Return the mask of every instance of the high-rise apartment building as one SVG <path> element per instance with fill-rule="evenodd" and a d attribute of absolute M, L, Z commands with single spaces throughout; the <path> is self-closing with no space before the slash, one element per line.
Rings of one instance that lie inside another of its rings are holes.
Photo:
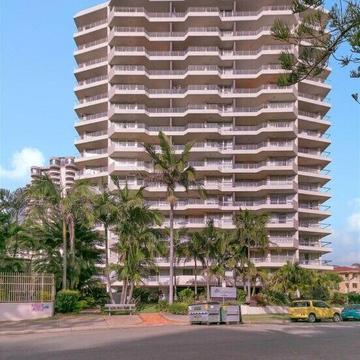
<path fill-rule="evenodd" d="M 48 175 L 52 181 L 62 189 L 65 190 L 69 189 L 74 184 L 77 168 L 74 157 L 52 157 L 49 162 L 49 167 L 41 167 L 35 166 L 31 167 L 31 179 L 33 180 L 43 175 Z"/>
<path fill-rule="evenodd" d="M 300 49 L 275 41 L 269 29 L 277 18 L 294 25 L 302 19 L 292 13 L 289 0 L 228 0 L 220 1 L 210 0 L 188 1 L 112 0 L 107 3 L 82 11 L 76 15 L 75 51 L 77 84 L 75 90 L 78 101 L 75 109 L 79 119 L 75 126 L 79 136 L 75 143 L 81 155 L 75 160 L 80 169 L 79 178 L 89 179 L 94 183 L 107 182 L 111 188 L 110 175 L 116 174 L 133 189 L 143 186 L 143 181 L 136 176 L 140 172 L 153 172 L 153 166 L 141 143 L 158 143 L 158 132 L 162 131 L 169 136 L 177 151 L 181 152 L 187 142 L 194 142 L 190 160 L 209 197 L 202 200 L 194 190 L 187 193 L 179 189 L 179 200 L 176 207 L 175 226 L 192 230 L 204 228 L 208 219 L 213 219 L 217 227 L 227 229 L 233 228 L 233 214 L 241 208 L 270 214 L 268 227 L 271 244 L 270 251 L 264 256 L 253 249 L 251 256 L 258 267 L 277 268 L 289 261 L 300 263 L 303 267 L 323 270 L 332 268 L 320 257 L 331 250 L 323 238 L 331 233 L 324 221 L 330 214 L 323 204 L 330 196 L 325 185 L 330 179 L 325 168 L 331 162 L 325 149 L 331 144 L 326 132 L 330 125 L 326 115 L 330 107 L 325 98 L 331 88 L 324 82 L 330 71 L 325 71 L 319 77 L 305 80 L 297 85 L 286 87 L 277 87 L 277 77 L 283 71 L 279 63 L 279 54 L 285 50 L 296 54 Z M 165 199 L 165 188 L 159 184 L 149 184 L 145 191 L 147 204 L 166 213 L 169 209 Z M 160 274 L 146 281 L 148 285 L 165 285 L 168 281 L 168 259 L 159 259 Z M 190 284 L 194 276 L 191 262 L 177 268 L 177 284 Z"/>

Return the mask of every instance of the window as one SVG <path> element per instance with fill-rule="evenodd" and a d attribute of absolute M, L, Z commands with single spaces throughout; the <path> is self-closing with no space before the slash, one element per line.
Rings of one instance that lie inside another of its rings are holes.
<path fill-rule="evenodd" d="M 193 269 L 183 269 L 183 275 L 190 275 L 188 276 L 193 275 Z"/>
<path fill-rule="evenodd" d="M 352 288 L 357 289 L 357 283 L 353 283 L 352 286 Z"/>
<path fill-rule="evenodd" d="M 313 305 L 314 307 L 323 308 L 329 308 L 329 307 L 325 302 L 321 301 L 313 301 Z"/>
<path fill-rule="evenodd" d="M 309 307 L 309 302 L 307 301 L 296 301 L 298 302 L 293 302 L 292 305 L 292 307 Z"/>

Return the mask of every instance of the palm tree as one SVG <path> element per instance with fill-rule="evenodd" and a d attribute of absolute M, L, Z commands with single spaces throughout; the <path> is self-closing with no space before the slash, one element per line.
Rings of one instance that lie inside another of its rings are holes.
<path fill-rule="evenodd" d="M 267 249 L 269 242 L 266 226 L 269 217 L 265 214 L 258 214 L 245 210 L 240 210 L 235 216 L 235 223 L 236 227 L 235 234 L 235 239 L 239 245 L 239 250 L 242 256 L 245 256 L 245 260 L 243 264 L 249 267 L 252 265 L 250 253 L 251 249 L 255 248 L 261 251 L 265 251 Z M 250 301 L 251 291 L 251 274 L 249 273 L 247 277 L 247 301 Z"/>
<path fill-rule="evenodd" d="M 63 282 L 62 276 L 63 272 L 63 258 L 62 249 L 63 245 L 62 232 L 62 219 L 55 214 L 49 213 L 43 219 L 37 218 L 31 221 L 29 220 L 26 225 L 28 235 L 33 238 L 34 243 L 32 250 L 34 254 L 34 258 L 32 262 L 32 267 L 33 271 L 51 273 L 55 275 L 56 285 L 56 289 L 61 289 Z M 99 248 L 102 243 L 102 239 L 97 232 L 93 230 L 80 219 L 75 218 L 74 225 L 74 236 L 75 240 L 74 258 L 75 260 L 67 273 L 67 284 L 69 289 L 79 289 L 98 272 L 96 265 L 101 263 L 102 259 L 102 252 Z"/>
<path fill-rule="evenodd" d="M 173 304 L 174 294 L 174 209 L 177 201 L 176 188 L 178 186 L 183 186 L 187 192 L 190 186 L 199 186 L 195 179 L 195 169 L 188 163 L 190 152 L 192 147 L 191 143 L 186 144 L 183 151 L 180 155 L 175 155 L 175 150 L 171 143 L 169 138 L 161 132 L 158 134 L 161 152 L 157 152 L 155 146 L 152 144 L 144 144 L 145 149 L 153 161 L 155 173 L 148 177 L 153 181 L 157 181 L 165 185 L 167 190 L 167 200 L 170 206 L 169 221 L 170 236 L 169 239 L 170 275 L 169 288 L 169 304 Z"/>
<path fill-rule="evenodd" d="M 288 263 L 282 267 L 275 272 L 271 277 L 269 281 L 269 288 L 275 291 L 287 294 L 290 298 L 295 297 L 298 293 L 302 294 L 309 293 L 312 287 L 313 280 L 313 276 L 312 272 L 302 268 L 297 264 Z"/>
<path fill-rule="evenodd" d="M 20 188 L 13 192 L 4 189 L 0 189 L 0 271 L 22 271 L 27 268 L 29 264 L 23 259 L 19 258 L 19 253 L 22 251 L 27 251 L 31 246 L 31 240 L 24 234 L 23 221 L 26 205 L 24 194 L 24 190 Z"/>
<path fill-rule="evenodd" d="M 117 209 L 113 194 L 109 190 L 107 186 L 102 186 L 99 193 L 96 193 L 93 200 L 94 214 L 95 221 L 100 223 L 104 226 L 105 242 L 105 275 L 107 283 L 107 288 L 110 299 L 112 303 L 115 303 L 111 287 L 110 273 L 109 260 L 109 227 L 114 224 L 117 217 L 118 207 Z"/>
<path fill-rule="evenodd" d="M 82 181 L 76 182 L 72 188 L 66 191 L 54 183 L 49 176 L 45 175 L 35 180 L 26 191 L 26 195 L 29 200 L 30 212 L 30 216 L 39 216 L 43 219 L 52 214 L 60 218 L 62 223 L 62 234 L 63 272 L 62 286 L 65 290 L 67 287 L 68 250 L 67 252 L 68 243 L 67 234 L 69 234 L 70 254 L 71 266 L 75 265 L 74 259 L 75 249 L 74 238 L 75 240 L 75 218 L 81 219 L 86 223 L 91 223 L 92 212 L 91 211 L 91 194 L 89 186 L 86 181 Z"/>
<path fill-rule="evenodd" d="M 155 226 L 160 226 L 162 222 L 162 218 L 158 212 L 148 209 L 143 202 L 143 189 L 136 191 L 130 191 L 126 183 L 125 188 L 121 188 L 116 178 L 114 181 L 117 186 L 117 190 L 114 196 L 115 203 L 117 207 L 117 215 L 114 229 L 118 239 L 114 247 L 119 255 L 119 263 L 116 268 L 123 282 L 121 302 L 124 303 L 131 299 L 134 286 L 141 282 L 146 273 L 155 267 L 154 260 L 155 256 L 163 253 L 162 245 L 161 241 L 162 237 L 162 232 Z"/>
<path fill-rule="evenodd" d="M 202 265 L 205 261 L 204 243 L 204 239 L 199 232 L 194 232 L 191 236 L 190 240 L 184 243 L 183 249 L 183 253 L 186 260 L 194 260 L 194 273 L 195 271 L 194 280 L 194 284 L 195 298 L 197 298 L 198 288 L 197 278 L 198 272 L 198 260 Z"/>

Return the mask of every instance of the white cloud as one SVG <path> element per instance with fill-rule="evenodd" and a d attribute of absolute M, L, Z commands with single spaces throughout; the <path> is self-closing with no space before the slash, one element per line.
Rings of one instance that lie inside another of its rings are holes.
<path fill-rule="evenodd" d="M 36 148 L 30 148 L 26 147 L 19 151 L 15 152 L 12 156 L 10 168 L 8 170 L 0 165 L 0 178 L 15 180 L 27 180 L 30 176 L 30 166 L 43 166 L 45 162 L 44 156 L 40 150 Z"/>
<path fill-rule="evenodd" d="M 360 212 L 356 212 L 351 215 L 348 220 L 348 224 L 350 228 L 351 229 L 356 231 L 360 231 Z"/>

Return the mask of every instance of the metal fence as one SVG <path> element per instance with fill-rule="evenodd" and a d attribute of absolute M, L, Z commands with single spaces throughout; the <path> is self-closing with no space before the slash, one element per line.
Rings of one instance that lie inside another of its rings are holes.
<path fill-rule="evenodd" d="M 0 273 L 0 303 L 24 303 L 49 302 L 54 301 L 55 296 L 54 275 L 35 273 Z"/>

